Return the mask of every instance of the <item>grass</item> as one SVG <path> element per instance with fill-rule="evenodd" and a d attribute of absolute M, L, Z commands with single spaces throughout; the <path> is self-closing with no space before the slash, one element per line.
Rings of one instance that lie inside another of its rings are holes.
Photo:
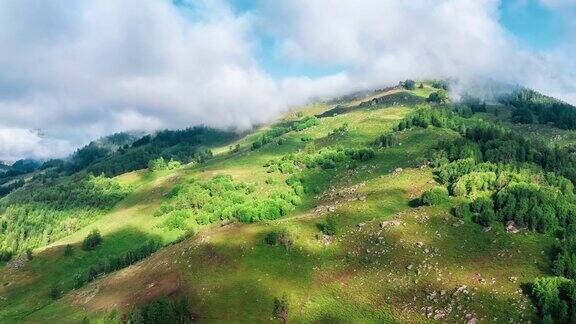
<path fill-rule="evenodd" d="M 425 189 L 435 185 L 431 170 L 422 166 L 430 149 L 440 140 L 458 136 L 453 132 L 433 128 L 404 131 L 398 135 L 398 145 L 390 148 L 376 148 L 376 157 L 351 169 L 344 168 L 303 170 L 300 175 L 307 190 L 302 203 L 285 218 L 265 223 L 200 226 L 198 235 L 166 247 L 145 260 L 99 279 L 78 290 L 71 290 L 71 274 L 97 263 L 100 258 L 120 255 L 152 238 L 168 243 L 177 241 L 185 232 L 158 227 L 166 218 L 152 216 L 173 186 L 191 178 L 209 179 L 219 174 L 230 174 L 236 180 L 254 184 L 257 195 L 264 196 L 274 188 L 285 187 L 286 175 L 265 172 L 264 162 L 305 148 L 302 136 L 309 135 L 317 148 L 340 145 L 349 149 L 370 146 L 377 136 L 392 130 L 396 123 L 411 110 L 412 106 L 392 105 L 357 109 L 332 117 L 321 118 L 320 125 L 302 131 L 283 134 L 284 145 L 271 143 L 258 150 L 250 150 L 251 142 L 265 131 L 264 127 L 232 143 L 214 149 L 216 157 L 207 163 L 186 165 L 177 170 L 156 172 L 138 171 L 116 177 L 120 182 L 131 185 L 136 189 L 113 210 L 87 227 L 35 253 L 36 257 L 21 270 L 0 269 L 0 322 L 43 322 L 76 323 L 86 317 L 98 323 L 113 309 L 126 310 L 164 295 L 187 295 L 193 312 L 201 322 L 271 322 L 273 299 L 286 294 L 289 300 L 289 318 L 291 322 L 346 323 L 425 322 L 443 312 L 442 322 L 464 322 L 468 314 L 483 322 L 520 322 L 534 319 L 534 311 L 525 295 L 519 292 L 520 285 L 545 274 L 548 267 L 544 251 L 554 242 L 550 237 L 534 234 L 508 235 L 500 225 L 487 232 L 481 226 L 468 222 L 462 224 L 449 213 L 453 200 L 441 206 L 415 207 L 414 202 Z M 294 245 L 290 250 L 265 244 L 263 238 L 269 231 L 284 229 L 293 235 Z M 95 227 L 104 235 L 104 244 L 93 252 L 82 252 L 79 247 L 81 240 Z M 334 239 L 323 237 L 317 227 L 329 214 L 336 218 L 338 232 Z M 305 107 L 300 111 L 305 115 L 319 114 L 336 106 L 322 103 Z M 62 285 L 65 295 L 55 302 L 47 296 L 54 281 Z M 411 93 L 424 99 L 434 90 L 426 82 L 423 90 L 418 88 Z M 75 252 L 71 258 L 63 255 L 64 244 L 74 244 Z M 345 123 L 349 124 L 347 133 L 339 135 L 330 134 Z M 381 222 L 399 219 L 401 225 L 382 228 Z M 317 206 L 334 206 L 333 212 L 321 213 L 315 211 Z M 290 113 L 279 122 L 299 119 L 295 113 Z M 372 97 L 399 93 L 398 88 Z M 343 105 L 352 108 L 361 103 L 364 99 Z M 240 152 L 230 152 L 229 146 L 240 145 Z M 467 293 L 454 293 L 465 284 Z M 426 307 L 431 307 L 432 317 L 426 317 Z"/>

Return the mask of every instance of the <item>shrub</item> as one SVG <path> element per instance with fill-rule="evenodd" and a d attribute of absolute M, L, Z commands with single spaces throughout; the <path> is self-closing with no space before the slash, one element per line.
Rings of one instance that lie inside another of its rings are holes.
<path fill-rule="evenodd" d="M 436 88 L 437 89 L 448 90 L 448 83 L 445 81 L 440 81 L 436 80 L 432 82 L 432 87 Z"/>
<path fill-rule="evenodd" d="M 182 165 L 180 161 L 170 160 L 167 165 L 167 167 L 169 170 L 173 170 L 178 168 Z"/>
<path fill-rule="evenodd" d="M 287 251 L 289 251 L 293 244 L 293 241 L 289 233 L 285 230 L 281 230 L 279 231 L 274 231 L 267 233 L 264 239 L 264 242 L 269 245 L 281 245 Z"/>
<path fill-rule="evenodd" d="M 445 91 L 441 90 L 431 93 L 427 99 L 428 102 L 435 103 L 443 103 L 447 101 L 448 99 L 448 97 Z"/>
<path fill-rule="evenodd" d="M 308 142 L 313 140 L 313 137 L 311 135 L 307 134 L 303 136 L 302 135 L 301 141 L 304 142 Z"/>
<path fill-rule="evenodd" d="M 64 256 L 71 256 L 73 253 L 73 249 L 72 245 L 68 244 L 67 244 L 64 249 Z"/>
<path fill-rule="evenodd" d="M 448 190 L 444 187 L 438 186 L 436 186 L 432 188 L 425 191 L 422 195 L 420 199 L 421 204 L 426 205 L 437 205 L 443 203 L 447 201 L 449 196 L 448 194 Z"/>
<path fill-rule="evenodd" d="M 488 197 L 481 196 L 474 200 L 470 205 L 472 213 L 472 217 L 473 221 L 481 225 L 485 226 L 489 226 L 495 219 L 494 207 L 492 199 Z"/>
<path fill-rule="evenodd" d="M 148 166 L 149 171 L 154 172 L 164 170 L 168 168 L 168 166 L 166 162 L 163 157 L 158 157 L 160 158 L 154 159 L 149 161 Z"/>
<path fill-rule="evenodd" d="M 276 318 L 280 319 L 284 322 L 286 321 L 288 314 L 288 299 L 286 294 L 285 294 L 280 298 L 276 297 L 274 300 L 273 315 Z"/>
<path fill-rule="evenodd" d="M 461 219 L 470 219 L 472 215 L 470 208 L 470 205 L 467 203 L 461 203 L 454 207 L 452 211 L 453 211 L 454 216 Z"/>
<path fill-rule="evenodd" d="M 329 215 L 331 216 L 328 216 L 325 223 L 319 226 L 322 232 L 326 235 L 332 236 L 337 234 L 337 226 L 336 217 L 333 215 Z"/>
<path fill-rule="evenodd" d="M 49 292 L 49 297 L 53 300 L 59 299 L 61 296 L 62 290 L 61 292 L 61 287 L 57 284 L 56 283 L 52 285 Z"/>
<path fill-rule="evenodd" d="M 95 229 L 83 240 L 82 247 L 83 250 L 88 251 L 94 250 L 97 247 L 102 243 L 102 238 L 100 232 L 96 229 Z"/>
<path fill-rule="evenodd" d="M 403 85 L 405 89 L 410 90 L 414 90 L 415 88 L 415 82 L 412 80 L 407 80 L 403 82 Z"/>
<path fill-rule="evenodd" d="M 7 261 L 9 261 L 13 256 L 13 252 L 7 250 L 4 250 L 0 251 L 0 262 Z"/>
<path fill-rule="evenodd" d="M 394 134 L 383 134 L 377 138 L 375 142 L 376 146 L 383 147 L 391 147 L 396 145 L 396 136 L 395 138 Z"/>

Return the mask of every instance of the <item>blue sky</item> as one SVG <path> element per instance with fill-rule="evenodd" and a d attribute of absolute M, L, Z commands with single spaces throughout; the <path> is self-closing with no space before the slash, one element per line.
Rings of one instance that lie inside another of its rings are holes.
<path fill-rule="evenodd" d="M 523 1 L 513 0 L 503 0 L 500 9 L 501 24 L 520 40 L 522 44 L 539 51 L 550 50 L 567 41 L 568 33 L 568 26 L 566 21 L 559 10 L 555 10 L 542 4 L 542 2 L 535 0 L 527 0 Z"/>

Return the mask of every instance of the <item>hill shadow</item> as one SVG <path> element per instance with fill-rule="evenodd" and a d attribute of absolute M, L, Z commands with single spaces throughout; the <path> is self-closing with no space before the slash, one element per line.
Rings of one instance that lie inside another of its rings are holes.
<path fill-rule="evenodd" d="M 424 99 L 409 92 L 403 91 L 386 95 L 362 102 L 356 106 L 348 107 L 339 105 L 320 114 L 314 115 L 318 118 L 332 117 L 353 112 L 358 110 L 367 109 L 381 109 L 393 106 L 405 105 L 412 106 L 425 103 Z"/>

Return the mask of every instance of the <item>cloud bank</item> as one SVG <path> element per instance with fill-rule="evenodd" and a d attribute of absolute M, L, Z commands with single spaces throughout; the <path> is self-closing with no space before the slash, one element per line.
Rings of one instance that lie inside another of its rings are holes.
<path fill-rule="evenodd" d="M 197 124 L 244 129 L 270 120 L 290 107 L 317 98 L 386 85 L 406 78 L 451 77 L 466 81 L 481 78 L 490 78 L 528 85 L 576 104 L 576 61 L 573 57 L 576 35 L 570 35 L 574 41 L 552 51 L 536 53 L 523 48 L 499 23 L 498 0 L 425 0 L 403 1 L 381 0 L 299 0 L 261 1 L 249 12 L 233 10 L 231 4 L 222 0 L 179 1 L 179 6 L 167 0 L 120 0 L 80 1 L 4 0 L 0 4 L 0 160 L 12 160 L 23 157 L 45 158 L 65 155 L 91 139 L 117 131 L 139 129 L 179 128 Z M 317 78 L 304 76 L 271 78 L 258 56 L 263 38 L 272 39 L 278 60 L 329 67 L 340 66 L 342 72 Z M 540 0 L 568 21 L 574 21 L 572 2 L 563 0 Z"/>

